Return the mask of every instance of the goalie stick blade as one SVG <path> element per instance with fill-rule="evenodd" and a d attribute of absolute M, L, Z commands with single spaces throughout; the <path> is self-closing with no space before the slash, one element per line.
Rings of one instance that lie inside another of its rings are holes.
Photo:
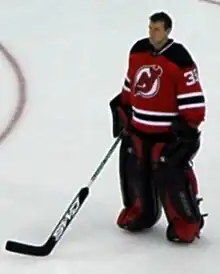
<path fill-rule="evenodd" d="M 40 256 L 45 256 L 49 255 L 61 238 L 67 228 L 70 224 L 72 220 L 76 215 L 89 193 L 89 187 L 85 187 L 80 190 L 62 217 L 59 222 L 54 229 L 52 233 L 45 244 L 41 246 L 36 246 L 18 242 L 10 240 L 6 242 L 5 250 L 25 255 Z"/>
<path fill-rule="evenodd" d="M 55 238 L 50 238 L 45 244 L 41 246 L 37 246 L 21 243 L 14 241 L 7 241 L 6 244 L 5 249 L 11 252 L 17 253 L 25 255 L 36 256 L 42 257 L 44 256 L 48 256 L 51 252 L 56 244 L 56 241 L 53 239 Z"/>
<path fill-rule="evenodd" d="M 122 130 L 118 137 L 113 144 L 104 158 L 101 162 L 92 176 L 87 186 L 80 189 L 80 190 L 71 203 L 52 232 L 45 244 L 41 246 L 36 246 L 9 240 L 6 243 L 5 249 L 12 252 L 26 255 L 39 256 L 46 256 L 50 254 L 55 247 L 56 244 L 58 243 L 74 217 L 75 217 L 89 194 L 89 189 L 96 179 L 116 148 L 120 141 L 123 132 Z"/>

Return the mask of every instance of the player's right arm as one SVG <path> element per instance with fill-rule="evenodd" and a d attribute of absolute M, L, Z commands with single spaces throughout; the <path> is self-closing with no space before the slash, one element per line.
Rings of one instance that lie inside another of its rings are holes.
<path fill-rule="evenodd" d="M 130 96 L 131 90 L 131 50 L 129 53 L 128 64 L 128 66 L 121 92 L 113 98 L 110 102 L 110 108 L 112 113 L 113 123 L 113 136 L 116 137 L 119 135 L 122 129 L 127 127 L 130 122 L 131 116 Z"/>
<path fill-rule="evenodd" d="M 128 67 L 126 75 L 124 80 L 124 84 L 123 84 L 120 96 L 121 104 L 124 105 L 130 105 L 130 101 L 131 85 L 131 77 L 132 79 L 131 70 L 131 51 L 129 54 L 128 63 Z"/>
<path fill-rule="evenodd" d="M 178 47 L 179 58 L 178 82 L 177 87 L 177 99 L 178 109 L 180 116 L 184 118 L 188 123 L 197 127 L 205 120 L 206 106 L 205 102 L 205 98 L 201 84 L 199 80 L 197 65 L 187 50 L 180 44 Z"/>

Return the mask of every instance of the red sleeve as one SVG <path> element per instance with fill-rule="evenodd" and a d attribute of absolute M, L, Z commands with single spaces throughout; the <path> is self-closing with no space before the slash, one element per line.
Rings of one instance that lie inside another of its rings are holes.
<path fill-rule="evenodd" d="M 122 104 L 126 105 L 130 105 L 130 101 L 131 85 L 131 53 L 129 54 L 128 67 L 127 72 L 124 80 L 124 84 L 123 84 L 120 96 Z"/>
<path fill-rule="evenodd" d="M 204 120 L 205 116 L 205 100 L 204 96 L 199 79 L 198 75 L 198 71 L 196 66 L 194 63 L 191 67 L 185 68 L 181 68 L 179 71 L 177 89 L 177 100 L 179 113 L 184 117 L 186 121 L 197 126 Z"/>

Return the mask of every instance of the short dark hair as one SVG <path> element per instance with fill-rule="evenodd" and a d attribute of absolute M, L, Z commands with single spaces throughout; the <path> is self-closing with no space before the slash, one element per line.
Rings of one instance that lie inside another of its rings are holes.
<path fill-rule="evenodd" d="M 163 22 L 165 27 L 165 30 L 170 29 L 172 29 L 172 21 L 171 17 L 167 14 L 163 12 L 157 12 L 150 16 L 150 20 L 155 23 L 156 22 Z"/>

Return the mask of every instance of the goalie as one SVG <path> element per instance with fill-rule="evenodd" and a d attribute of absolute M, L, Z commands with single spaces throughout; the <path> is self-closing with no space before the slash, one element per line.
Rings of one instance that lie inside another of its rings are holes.
<path fill-rule="evenodd" d="M 121 190 L 124 207 L 118 216 L 117 223 L 120 228 L 135 232 L 154 226 L 160 218 L 163 207 L 168 223 L 166 238 L 170 241 L 192 243 L 195 238 L 199 237 L 200 231 L 204 224 L 203 217 L 200 212 L 197 196 L 198 192 L 198 184 L 191 164 L 193 159 L 200 147 L 200 132 L 198 128 L 205 116 L 205 100 L 198 77 L 197 66 L 184 46 L 169 38 L 172 27 L 172 19 L 165 13 L 161 12 L 153 14 L 150 18 L 149 31 L 149 38 L 145 38 L 136 42 L 132 47 L 129 54 L 129 60 L 127 73 L 122 91 L 111 100 L 110 104 L 113 120 L 113 136 L 117 137 L 123 128 L 122 140 L 120 150 L 120 164 L 119 169 Z"/>

